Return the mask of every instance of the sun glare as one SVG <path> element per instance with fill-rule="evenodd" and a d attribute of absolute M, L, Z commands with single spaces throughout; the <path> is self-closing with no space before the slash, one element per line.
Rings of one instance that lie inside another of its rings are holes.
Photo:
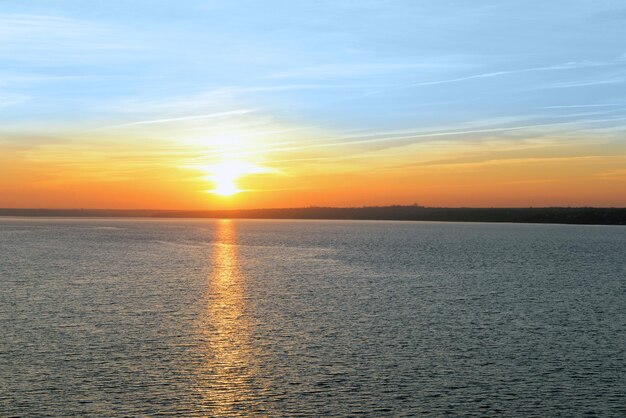
<path fill-rule="evenodd" d="M 228 174 L 223 175 L 215 175 L 212 180 L 214 184 L 214 188 L 210 192 L 223 196 L 231 196 L 235 194 L 240 192 L 236 184 L 236 176 L 232 176 Z"/>
<path fill-rule="evenodd" d="M 231 196 L 235 194 L 240 192 L 242 190 L 239 190 L 234 182 L 224 182 L 226 183 L 217 184 L 217 186 L 210 192 L 223 196 Z"/>
<path fill-rule="evenodd" d="M 271 172 L 271 169 L 250 163 L 236 160 L 227 160 L 211 165 L 197 167 L 207 174 L 206 179 L 213 184 L 213 188 L 207 191 L 221 196 L 231 196 L 244 191 L 237 186 L 237 182 L 241 177 L 252 174 L 265 173 Z"/>
<path fill-rule="evenodd" d="M 251 133 L 231 132 L 196 138 L 189 144 L 193 147 L 198 147 L 203 154 L 204 164 L 196 164 L 186 165 L 181 167 L 195 170 L 203 173 L 202 179 L 208 183 L 207 193 L 227 197 L 252 190 L 241 187 L 240 183 L 244 177 L 257 174 L 279 173 L 279 170 L 259 164 L 265 159 L 258 153 L 250 151 L 256 144 L 250 143 L 255 136 Z"/>

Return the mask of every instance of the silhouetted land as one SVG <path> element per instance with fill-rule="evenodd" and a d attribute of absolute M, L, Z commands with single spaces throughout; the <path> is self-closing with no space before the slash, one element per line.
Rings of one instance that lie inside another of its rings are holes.
<path fill-rule="evenodd" d="M 78 217 L 152 217 L 175 218 L 228 218 L 273 219 L 325 219 L 348 220 L 391 220 L 414 221 L 485 222 L 538 223 L 585 224 L 626 225 L 626 208 L 601 208 L 583 207 L 579 208 L 563 207 L 531 208 L 443 208 L 414 206 L 395 206 L 348 208 L 317 207 L 299 208 L 232 210 L 185 211 L 163 210 L 119 210 L 65 209 L 0 209 L 0 216 Z"/>

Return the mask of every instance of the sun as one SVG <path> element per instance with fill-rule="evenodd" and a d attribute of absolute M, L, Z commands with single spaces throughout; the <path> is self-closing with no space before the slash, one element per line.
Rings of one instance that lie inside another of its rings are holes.
<path fill-rule="evenodd" d="M 247 175 L 265 173 L 273 171 L 268 168 L 248 162 L 237 160 L 223 160 L 215 164 L 197 167 L 207 174 L 206 178 L 214 187 L 207 192 L 225 197 L 231 196 L 246 191 L 239 188 L 237 184 L 238 180 Z"/>
<path fill-rule="evenodd" d="M 182 166 L 184 168 L 196 170 L 204 174 L 199 178 L 206 182 L 209 188 L 203 190 L 204 192 L 223 197 L 230 197 L 240 193 L 254 191 L 248 188 L 243 188 L 239 185 L 243 178 L 253 175 L 272 174 L 279 174 L 280 170 L 265 165 L 263 156 L 255 152 L 252 152 L 250 147 L 254 145 L 247 142 L 251 139 L 248 135 L 234 133 L 217 135 L 206 138 L 199 139 L 197 144 L 205 155 L 200 158 L 196 158 L 193 164 Z M 199 159 L 203 163 L 197 164 Z"/>
<path fill-rule="evenodd" d="M 231 196 L 242 191 L 237 187 L 236 182 L 237 178 L 241 175 L 236 172 L 236 170 L 229 169 L 217 170 L 210 180 L 214 183 L 214 188 L 209 191 L 217 195 L 226 196 Z"/>
<path fill-rule="evenodd" d="M 211 190 L 211 192 L 218 195 L 228 197 L 226 196 L 231 196 L 242 191 L 237 188 L 236 184 L 232 181 L 225 181 L 221 183 L 217 183 L 215 188 Z"/>

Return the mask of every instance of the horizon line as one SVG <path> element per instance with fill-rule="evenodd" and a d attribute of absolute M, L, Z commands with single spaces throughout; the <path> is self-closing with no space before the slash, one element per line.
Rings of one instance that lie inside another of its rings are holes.
<path fill-rule="evenodd" d="M 390 204 L 386 205 L 339 206 L 318 206 L 314 205 L 308 206 L 280 207 L 235 208 L 214 208 L 194 209 L 190 208 L 182 209 L 149 208 L 93 208 L 71 207 L 0 207 L 0 211 L 15 211 L 19 210 L 32 211 L 109 211 L 113 212 L 117 211 L 142 212 L 156 211 L 161 212 L 218 212 L 252 211 L 275 210 L 327 209 L 357 209 L 380 208 L 409 208 L 432 209 L 626 209 L 626 206 L 602 206 L 580 205 L 582 206 L 562 205 L 520 206 L 430 206 L 415 204 Z"/>

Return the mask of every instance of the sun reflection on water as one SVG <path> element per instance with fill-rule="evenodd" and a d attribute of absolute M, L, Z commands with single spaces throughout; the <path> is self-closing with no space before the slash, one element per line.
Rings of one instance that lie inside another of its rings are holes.
<path fill-rule="evenodd" d="M 209 279 L 209 296 L 206 322 L 207 356 L 204 373 L 207 377 L 204 395 L 206 404 L 210 409 L 212 415 L 224 415 L 229 416 L 245 414 L 245 406 L 249 404 L 252 396 L 251 381 L 254 377 L 249 340 L 249 324 L 244 314 L 245 301 L 242 278 L 239 268 L 235 229 L 233 222 L 221 219 L 217 224 L 216 237 L 212 257 L 213 271 Z"/>

